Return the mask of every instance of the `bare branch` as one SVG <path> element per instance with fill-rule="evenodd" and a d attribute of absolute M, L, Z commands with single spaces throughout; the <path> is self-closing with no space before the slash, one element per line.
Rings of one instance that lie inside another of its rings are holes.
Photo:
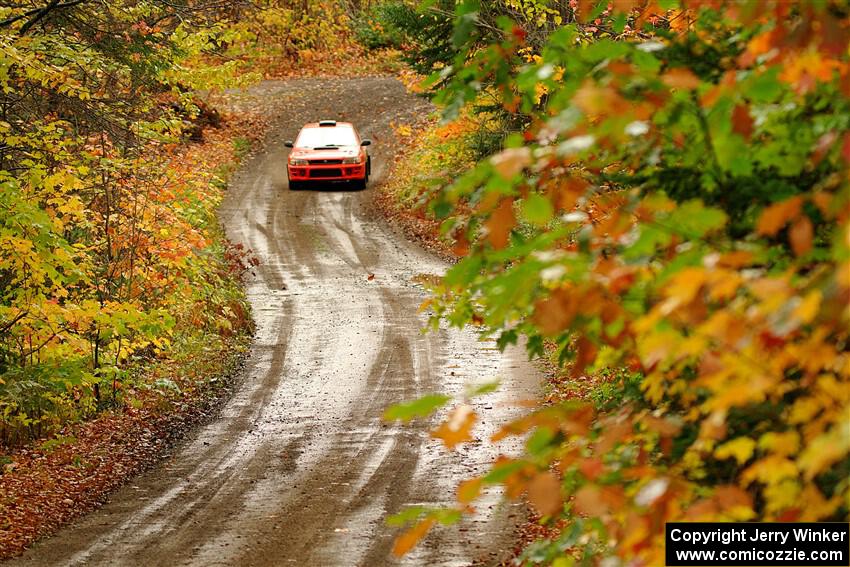
<path fill-rule="evenodd" d="M 35 24 L 46 16 L 52 11 L 75 6 L 89 0 L 72 0 L 62 3 L 58 0 L 51 0 L 49 4 L 40 8 L 35 8 L 2 21 L 0 21 L 0 28 L 7 27 L 12 24 L 23 19 L 31 18 L 21 27 L 20 36 L 28 32 Z"/>

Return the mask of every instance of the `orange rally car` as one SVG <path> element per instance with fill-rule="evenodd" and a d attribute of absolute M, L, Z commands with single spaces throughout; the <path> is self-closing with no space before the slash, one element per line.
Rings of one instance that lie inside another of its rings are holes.
<path fill-rule="evenodd" d="M 347 181 L 361 189 L 365 187 L 370 174 L 371 162 L 365 147 L 371 145 L 371 140 L 361 139 L 352 123 L 324 120 L 317 123 L 309 123 L 303 126 L 294 143 L 290 141 L 285 141 L 285 146 L 291 148 L 288 159 L 287 170 L 290 190 L 302 189 L 308 182 Z"/>

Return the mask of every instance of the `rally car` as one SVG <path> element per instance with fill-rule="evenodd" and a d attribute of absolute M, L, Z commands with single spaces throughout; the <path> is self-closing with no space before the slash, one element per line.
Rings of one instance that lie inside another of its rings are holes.
<path fill-rule="evenodd" d="M 286 141 L 285 146 L 291 148 L 288 159 L 287 170 L 290 190 L 298 190 L 311 183 L 322 182 L 347 182 L 360 189 L 365 188 L 370 174 L 371 162 L 365 147 L 371 145 L 371 140 L 361 138 L 352 123 L 323 120 L 318 122 L 305 124 L 294 142 Z"/>

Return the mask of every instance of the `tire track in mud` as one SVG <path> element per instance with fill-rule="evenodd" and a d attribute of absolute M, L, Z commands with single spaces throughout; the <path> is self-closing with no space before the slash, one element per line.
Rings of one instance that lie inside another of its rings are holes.
<path fill-rule="evenodd" d="M 493 449 L 474 442 L 450 454 L 428 437 L 429 423 L 405 425 L 382 423 L 380 416 L 388 405 L 433 391 L 460 393 L 471 379 L 503 378 L 502 390 L 474 401 L 484 423 L 477 433 L 484 440 L 511 411 L 503 403 L 535 394 L 537 375 L 517 349 L 501 354 L 470 332 L 446 329 L 422 335 L 425 318 L 416 311 L 426 293 L 410 280 L 419 273 L 441 273 L 446 266 L 370 218 L 370 191 L 353 192 L 330 186 L 323 190 L 291 192 L 286 186 L 284 139 L 292 138 L 303 122 L 332 117 L 356 122 L 363 136 L 373 138 L 373 184 L 379 183 L 394 155 L 391 121 L 404 122 L 429 108 L 392 78 L 308 79 L 264 83 L 241 94 L 244 100 L 279 101 L 281 113 L 263 151 L 246 162 L 234 178 L 219 214 L 231 239 L 252 249 L 262 261 L 246 288 L 258 327 L 254 345 L 232 399 L 223 407 L 219 419 L 195 431 L 163 463 L 113 495 L 109 503 L 33 548 L 11 565 L 242 565 L 462 565 L 494 562 L 512 546 L 512 527 L 521 513 L 492 494 L 479 504 L 480 518 L 463 520 L 465 531 L 437 528 L 422 545 L 400 561 L 389 555 L 395 533 L 384 525 L 385 519 L 409 504 L 451 504 L 457 483 L 494 458 Z"/>

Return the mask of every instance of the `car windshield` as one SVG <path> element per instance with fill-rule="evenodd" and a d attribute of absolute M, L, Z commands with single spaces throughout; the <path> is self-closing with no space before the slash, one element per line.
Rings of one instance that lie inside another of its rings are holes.
<path fill-rule="evenodd" d="M 338 147 L 343 146 L 354 146 L 358 145 L 353 129 L 344 127 L 312 127 L 302 129 L 297 139 L 295 146 L 302 148 Z"/>

